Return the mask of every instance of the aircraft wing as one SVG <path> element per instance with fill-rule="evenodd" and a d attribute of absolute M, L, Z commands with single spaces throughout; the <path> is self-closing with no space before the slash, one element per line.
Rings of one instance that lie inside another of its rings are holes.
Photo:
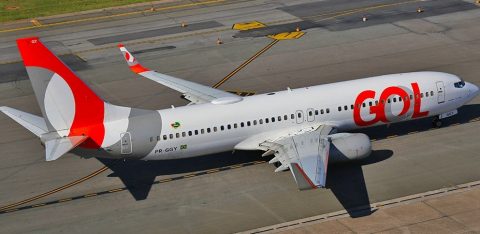
<path fill-rule="evenodd" d="M 269 162 L 272 163 L 279 162 L 282 164 L 274 171 L 277 172 L 282 171 L 289 168 L 300 190 L 310 189 L 314 188 L 325 187 L 330 147 L 330 141 L 327 136 L 332 132 L 333 127 L 328 125 L 323 125 L 314 130 L 295 135 L 287 136 L 274 141 L 266 141 L 260 144 L 261 147 L 267 150 L 267 151 L 264 155 L 270 152 L 276 156 Z"/>
<path fill-rule="evenodd" d="M 135 73 L 182 93 L 184 98 L 189 100 L 195 104 L 211 102 L 217 99 L 219 103 L 228 103 L 241 101 L 242 97 L 228 92 L 203 85 L 194 82 L 188 81 L 167 75 L 163 74 L 157 72 L 144 67 L 136 59 L 121 43 L 118 46 L 131 70 Z"/>

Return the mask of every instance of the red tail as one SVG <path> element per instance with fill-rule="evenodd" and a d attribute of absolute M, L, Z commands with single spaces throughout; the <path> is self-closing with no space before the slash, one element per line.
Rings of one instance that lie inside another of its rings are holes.
<path fill-rule="evenodd" d="M 42 43 L 37 37 L 17 39 L 18 47 L 31 81 L 36 96 L 50 130 L 56 130 L 60 135 L 65 134 L 69 136 L 77 136 L 84 135 L 90 138 L 81 146 L 92 147 L 96 148 L 100 146 L 103 140 L 105 131 L 103 126 L 104 116 L 104 102 L 72 71 L 50 51 Z"/>

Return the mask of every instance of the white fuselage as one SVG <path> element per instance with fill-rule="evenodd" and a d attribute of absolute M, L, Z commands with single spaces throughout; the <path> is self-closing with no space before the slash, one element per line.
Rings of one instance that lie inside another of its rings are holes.
<path fill-rule="evenodd" d="M 473 89 L 469 89 L 469 83 L 460 88 L 454 87 L 454 83 L 461 81 L 457 76 L 445 73 L 433 72 L 416 72 L 381 76 L 369 78 L 308 87 L 246 97 L 242 101 L 228 104 L 214 104 L 210 103 L 172 108 L 159 111 L 162 121 L 162 130 L 156 135 L 148 138 L 157 141 L 154 149 L 143 160 L 159 160 L 189 157 L 227 151 L 235 149 L 248 150 L 258 149 L 257 139 L 273 138 L 281 134 L 326 124 L 333 125 L 340 131 L 345 131 L 365 127 L 403 121 L 442 114 L 456 109 L 475 97 L 478 91 Z M 369 98 L 359 98 L 359 94 L 366 92 L 371 94 Z M 380 100 L 382 93 L 386 99 L 382 106 Z M 418 84 L 418 89 L 416 93 L 412 83 Z M 395 88 L 388 87 L 400 87 L 407 95 Z M 385 113 L 385 117 L 382 121 L 380 112 Z M 355 118 L 355 108 L 358 108 L 358 114 Z M 417 100 L 415 95 L 419 95 Z"/>

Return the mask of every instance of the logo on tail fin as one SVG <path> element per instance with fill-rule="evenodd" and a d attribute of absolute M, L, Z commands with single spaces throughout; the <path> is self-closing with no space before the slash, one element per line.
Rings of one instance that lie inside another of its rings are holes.
<path fill-rule="evenodd" d="M 87 136 L 90 138 L 81 145 L 85 147 L 97 148 L 101 145 L 105 135 L 104 120 L 104 102 L 72 71 L 61 61 L 36 37 L 28 38 L 18 39 L 17 44 L 32 84 L 33 88 L 49 130 L 57 132 L 63 136 Z"/>

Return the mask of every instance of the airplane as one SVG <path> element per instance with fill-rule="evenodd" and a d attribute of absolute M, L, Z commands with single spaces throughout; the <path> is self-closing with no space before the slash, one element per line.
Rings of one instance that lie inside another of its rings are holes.
<path fill-rule="evenodd" d="M 120 43 L 119 48 L 132 72 L 182 93 L 182 97 L 190 101 L 188 105 L 159 110 L 148 110 L 114 105 L 103 100 L 95 93 L 36 37 L 17 39 L 17 44 L 42 113 L 42 117 L 4 106 L 0 110 L 37 136 L 45 147 L 46 161 L 52 161 L 71 151 L 79 156 L 118 159 L 167 160 L 192 157 L 234 150 L 264 150 L 263 156 L 274 155 L 270 162 L 278 165 L 274 172 L 290 170 L 297 185 L 300 190 L 325 187 L 328 164 L 361 159 L 370 156 L 372 146 L 369 137 L 361 133 L 347 133 L 355 129 L 388 124 L 433 116 L 435 126 L 440 127 L 442 119 L 458 114 L 457 109 L 470 101 L 480 93 L 476 85 L 466 82 L 455 75 L 439 72 L 416 72 L 386 75 L 274 92 L 245 97 L 160 73 L 142 66 L 134 56 Z"/>

